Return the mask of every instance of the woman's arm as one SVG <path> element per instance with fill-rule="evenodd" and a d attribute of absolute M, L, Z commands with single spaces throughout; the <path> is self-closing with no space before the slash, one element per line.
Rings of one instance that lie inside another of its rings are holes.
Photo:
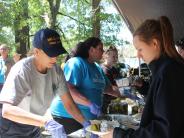
<path fill-rule="evenodd" d="M 70 93 L 72 97 L 76 103 L 81 104 L 87 106 L 89 106 L 91 103 L 91 101 L 81 94 L 76 87 L 77 86 L 75 86 L 72 84 L 67 82 L 67 85 L 70 91 Z"/>
<path fill-rule="evenodd" d="M 82 114 L 74 102 L 74 101 L 71 96 L 69 92 L 67 93 L 66 93 L 60 97 L 63 102 L 64 106 L 69 114 L 71 114 L 75 120 L 76 120 L 82 124 L 85 122 L 84 116 Z"/>
<path fill-rule="evenodd" d="M 110 83 L 110 85 L 107 85 L 104 92 L 105 93 L 109 95 L 111 95 L 115 97 L 121 97 L 121 95 L 117 87 L 113 87 Z"/>

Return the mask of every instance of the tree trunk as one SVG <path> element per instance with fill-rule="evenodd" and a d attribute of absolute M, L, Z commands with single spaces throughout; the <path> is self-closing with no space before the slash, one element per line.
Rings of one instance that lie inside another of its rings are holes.
<path fill-rule="evenodd" d="M 25 22 L 28 18 L 28 2 L 27 0 L 23 0 L 21 3 L 23 8 L 21 12 L 17 15 L 15 20 L 14 22 L 15 38 L 15 43 L 19 45 L 16 48 L 17 51 L 24 55 L 26 55 L 26 54 L 30 47 L 29 44 L 29 25 L 26 23 L 25 25 L 21 26 L 21 22 L 23 21 Z"/>
<path fill-rule="evenodd" d="M 50 21 L 50 28 L 55 29 L 56 29 L 56 22 L 58 11 L 60 7 L 61 0 L 48 0 L 51 14 Z"/>
<path fill-rule="evenodd" d="M 93 27 L 93 36 L 96 37 L 100 37 L 100 20 L 99 16 L 100 10 L 100 6 L 99 5 L 101 0 L 92 0 L 92 4 L 93 16 L 92 18 L 93 22 L 92 21 Z"/>

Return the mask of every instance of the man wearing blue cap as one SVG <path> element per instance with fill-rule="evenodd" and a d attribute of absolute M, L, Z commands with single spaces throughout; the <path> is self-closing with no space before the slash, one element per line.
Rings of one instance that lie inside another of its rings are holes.
<path fill-rule="evenodd" d="M 67 137 L 64 129 L 62 125 L 44 116 L 44 115 L 50 104 L 55 95 L 59 95 L 64 103 L 65 107 L 70 114 L 79 122 L 84 125 L 89 125 L 75 104 L 71 96 L 67 87 L 63 73 L 60 67 L 56 65 L 57 56 L 66 52 L 61 43 L 59 34 L 55 31 L 50 29 L 41 29 L 35 34 L 33 42 L 34 50 L 33 48 L 34 53 L 33 56 L 24 59 L 14 65 L 11 70 L 3 87 L 2 91 L 0 95 L 0 102 L 3 103 L 2 114 L 0 117 L 0 138 L 40 138 L 40 127 L 44 127 L 51 133 L 54 138 L 63 138 Z"/>

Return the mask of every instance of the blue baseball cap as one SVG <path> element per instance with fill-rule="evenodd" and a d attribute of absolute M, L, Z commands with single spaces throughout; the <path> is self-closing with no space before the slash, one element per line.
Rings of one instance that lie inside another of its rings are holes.
<path fill-rule="evenodd" d="M 41 49 L 50 57 L 56 57 L 61 54 L 67 53 L 68 52 L 64 49 L 60 39 L 60 35 L 54 30 L 47 28 L 46 29 L 42 29 L 37 32 L 36 33 L 33 40 L 33 46 L 36 48 Z"/>

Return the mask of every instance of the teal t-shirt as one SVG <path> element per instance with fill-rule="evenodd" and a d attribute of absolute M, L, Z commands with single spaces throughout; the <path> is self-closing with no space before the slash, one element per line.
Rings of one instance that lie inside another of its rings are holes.
<path fill-rule="evenodd" d="M 0 83 L 3 84 L 4 84 L 5 80 L 5 73 L 7 69 L 6 68 L 5 62 L 1 56 L 0 58 Z"/>
<path fill-rule="evenodd" d="M 0 55 L 0 84 L 4 84 L 4 83 L 9 72 L 11 68 L 14 64 L 14 63 L 13 59 L 12 59 L 8 57 L 5 59 L 3 59 Z"/>
<path fill-rule="evenodd" d="M 65 65 L 64 69 L 64 73 L 66 80 L 67 81 L 76 86 L 79 91 L 83 95 L 89 99 L 90 101 L 95 103 L 100 106 L 102 106 L 102 98 L 105 87 L 108 85 L 109 81 L 104 74 L 103 71 L 100 66 L 96 63 L 90 63 L 86 60 L 79 57 L 75 57 L 68 60 L 68 61 Z M 60 98 L 58 97 L 56 97 L 52 103 L 51 106 L 51 110 L 52 114 L 57 116 L 64 117 L 72 118 L 67 112 L 64 107 Z M 77 105 L 87 120 L 88 119 L 94 119 L 97 117 L 91 113 L 89 107 L 79 104 L 77 104 Z"/>

